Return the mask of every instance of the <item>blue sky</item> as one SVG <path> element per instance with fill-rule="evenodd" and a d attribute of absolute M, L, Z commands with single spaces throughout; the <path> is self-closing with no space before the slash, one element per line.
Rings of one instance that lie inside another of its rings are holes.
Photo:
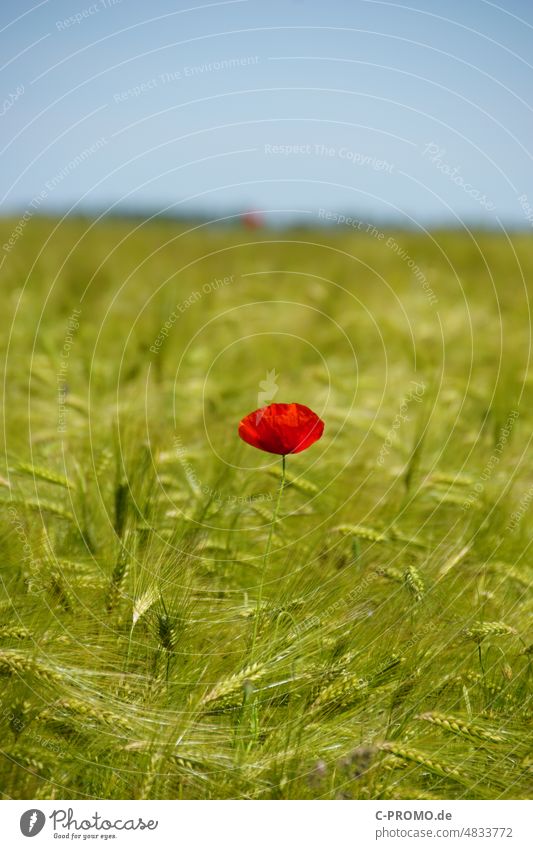
<path fill-rule="evenodd" d="M 4 0 L 0 12 L 2 56 L 0 197 L 4 214 L 19 213 L 33 203 L 42 211 L 124 208 L 206 213 L 215 217 L 243 209 L 263 209 L 273 220 L 288 221 L 296 215 L 317 224 L 323 211 L 425 226 L 438 224 L 530 227 L 533 216 L 533 8 L 529 2 L 419 2 L 412 5 L 371 0 L 235 0 L 220 2 L 153 0 L 48 0 L 44 2 Z"/>

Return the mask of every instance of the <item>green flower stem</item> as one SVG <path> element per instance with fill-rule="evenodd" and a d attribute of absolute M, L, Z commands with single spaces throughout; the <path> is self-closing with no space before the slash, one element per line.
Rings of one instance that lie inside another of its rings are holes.
<path fill-rule="evenodd" d="M 285 484 L 286 470 L 286 457 L 282 454 L 282 468 L 280 484 L 271 524 L 270 525 L 267 543 L 262 563 L 261 576 L 254 620 L 254 625 L 251 648 L 251 659 L 253 659 L 261 610 L 263 591 L 266 571 L 272 545 L 273 533 L 277 522 L 283 489 Z"/>

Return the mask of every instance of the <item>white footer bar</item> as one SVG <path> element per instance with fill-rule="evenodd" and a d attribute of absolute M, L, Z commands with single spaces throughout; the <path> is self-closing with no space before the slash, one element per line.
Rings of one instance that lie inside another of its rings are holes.
<path fill-rule="evenodd" d="M 68 845 L 132 847 L 149 846 L 227 849 L 326 849 L 339 846 L 349 849 L 408 847 L 412 849 L 433 849 L 451 847 L 529 849 L 533 846 L 532 828 L 533 802 L 523 801 L 274 801 L 37 801 L 4 801 L 0 803 L 2 847 L 42 847 Z"/>

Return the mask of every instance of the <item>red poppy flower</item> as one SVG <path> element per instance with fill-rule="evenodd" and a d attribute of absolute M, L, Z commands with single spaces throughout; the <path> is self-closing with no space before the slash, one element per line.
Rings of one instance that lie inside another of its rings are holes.
<path fill-rule="evenodd" d="M 308 448 L 322 436 L 324 428 L 324 423 L 312 410 L 305 406 L 297 403 L 274 403 L 248 414 L 240 423 L 238 431 L 241 438 L 249 444 L 259 449 L 270 453 L 282 455 L 298 453 Z"/>
<path fill-rule="evenodd" d="M 255 211 L 252 210 L 244 212 L 241 216 L 241 220 L 246 229 L 253 230 L 260 229 L 263 225 L 263 217 L 261 211 Z"/>

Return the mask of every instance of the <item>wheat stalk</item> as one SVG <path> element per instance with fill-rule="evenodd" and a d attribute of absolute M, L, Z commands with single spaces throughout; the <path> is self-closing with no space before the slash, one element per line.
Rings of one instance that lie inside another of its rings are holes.
<path fill-rule="evenodd" d="M 2 625 L 0 628 L 0 638 L 21 639 L 28 639 L 33 636 L 31 632 L 28 628 L 21 626 L 14 626 Z"/>
<path fill-rule="evenodd" d="M 242 693 L 244 685 L 248 682 L 254 683 L 264 675 L 267 665 L 256 662 L 243 670 L 219 682 L 202 700 L 202 704 L 210 707 L 217 703 L 225 703 L 237 694 Z"/>
<path fill-rule="evenodd" d="M 126 720 L 124 716 L 102 708 L 100 706 L 95 707 L 81 700 L 71 698 L 58 700 L 51 706 L 42 711 L 38 716 L 39 719 L 48 722 L 60 722 L 70 717 L 84 721 L 92 721 L 112 727 L 116 726 L 127 729 L 131 728 L 130 723 Z"/>
<path fill-rule="evenodd" d="M 56 570 L 53 570 L 50 575 L 49 581 L 50 591 L 65 611 L 70 612 L 74 606 L 74 600 L 72 595 L 60 572 Z"/>
<path fill-rule="evenodd" d="M 437 484 L 464 486 L 470 486 L 474 483 L 474 479 L 470 476 L 457 473 L 433 472 L 430 477 L 430 481 Z"/>
<path fill-rule="evenodd" d="M 314 710 L 321 710 L 334 707 L 345 708 L 349 706 L 366 692 L 368 688 L 368 681 L 354 674 L 342 673 L 333 682 L 322 690 L 310 707 Z"/>
<path fill-rule="evenodd" d="M 389 742 L 380 743 L 378 748 L 393 755 L 402 760 L 413 762 L 426 768 L 430 771 L 444 778 L 451 778 L 459 781 L 464 779 L 458 770 L 435 760 L 426 754 L 414 749 L 405 747 Z"/>
<path fill-rule="evenodd" d="M 404 572 L 404 582 L 406 587 L 417 602 L 422 599 L 424 591 L 424 583 L 419 571 L 414 565 L 410 565 Z"/>
<path fill-rule="evenodd" d="M 176 624 L 170 616 L 166 613 L 157 613 L 157 632 L 160 643 L 165 650 L 170 653 L 174 652 L 177 641 L 177 633 Z"/>
<path fill-rule="evenodd" d="M 339 525 L 333 529 L 333 530 L 346 536 L 355 536 L 373 542 L 385 542 L 389 541 L 388 537 L 383 533 L 367 526 L 355 525 Z"/>
<path fill-rule="evenodd" d="M 480 622 L 463 631 L 464 636 L 477 642 L 480 642 L 488 637 L 516 635 L 516 629 L 500 621 L 492 622 Z"/>
<path fill-rule="evenodd" d="M 29 463 L 19 462 L 16 466 L 14 471 L 20 474 L 24 474 L 43 481 L 63 487 L 70 490 L 75 489 L 74 484 L 64 476 L 46 468 L 39 466 L 35 466 Z"/>
<path fill-rule="evenodd" d="M 27 498 L 25 499 L 19 498 L 17 499 L 10 499 L 9 503 L 15 506 L 25 507 L 40 513 L 49 513 L 63 519 L 65 519 L 75 524 L 75 519 L 72 513 L 64 508 L 60 503 L 38 498 Z"/>
<path fill-rule="evenodd" d="M 378 567 L 376 571 L 380 576 L 396 582 L 402 583 L 404 580 L 404 574 L 399 568 L 392 566 L 386 566 L 382 567 Z"/>
<path fill-rule="evenodd" d="M 108 591 L 107 602 L 107 608 L 109 612 L 113 611 L 117 605 L 119 600 L 123 593 L 124 586 L 129 572 L 129 558 L 127 550 L 125 546 L 121 544 L 119 552 L 112 575 Z"/>
<path fill-rule="evenodd" d="M 453 733 L 461 735 L 470 738 L 485 740 L 490 742 L 497 743 L 505 742 L 505 738 L 499 735 L 456 717 L 446 715 L 436 712 L 428 712 L 418 715 L 414 718 L 431 723 Z"/>
<path fill-rule="evenodd" d="M 6 650 L 0 652 L 0 675 L 15 676 L 19 676 L 32 675 L 39 679 L 52 683 L 62 680 L 62 676 L 48 667 L 26 655 Z"/>

